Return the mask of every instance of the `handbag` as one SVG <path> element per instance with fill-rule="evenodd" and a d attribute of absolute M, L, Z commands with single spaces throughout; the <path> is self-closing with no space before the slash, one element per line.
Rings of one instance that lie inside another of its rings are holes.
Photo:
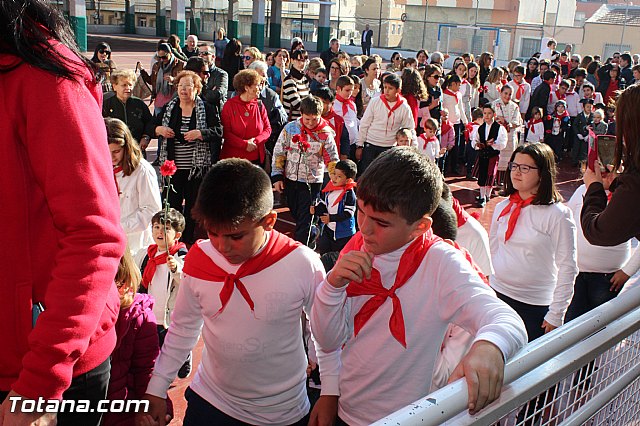
<path fill-rule="evenodd" d="M 135 71 L 138 76 L 134 86 L 132 90 L 132 95 L 141 99 L 145 99 L 151 96 L 152 94 L 151 88 L 149 86 L 144 80 L 142 76 L 139 72 L 140 66 L 140 62 L 138 62 Z"/>

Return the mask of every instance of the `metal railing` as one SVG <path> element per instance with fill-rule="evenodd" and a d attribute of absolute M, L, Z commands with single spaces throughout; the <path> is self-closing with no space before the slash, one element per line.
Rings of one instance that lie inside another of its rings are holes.
<path fill-rule="evenodd" d="M 524 425 L 595 425 L 640 424 L 640 288 L 635 288 L 624 292 L 618 297 L 525 346 L 506 364 L 504 384 L 500 398 L 473 416 L 467 413 L 467 387 L 463 378 L 378 421 L 374 425 L 419 425 L 423 426 L 447 424 L 456 425 L 495 425 L 507 426 Z"/>

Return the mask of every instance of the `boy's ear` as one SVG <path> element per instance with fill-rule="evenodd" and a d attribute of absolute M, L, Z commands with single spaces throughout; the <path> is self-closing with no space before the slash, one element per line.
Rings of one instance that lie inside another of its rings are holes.
<path fill-rule="evenodd" d="M 429 215 L 424 215 L 423 217 L 417 220 L 414 224 L 414 229 L 412 233 L 412 237 L 415 238 L 422 235 L 431 229 L 432 224 L 433 220 Z"/>
<path fill-rule="evenodd" d="M 267 231 L 271 231 L 275 226 L 277 219 L 277 213 L 275 210 L 271 210 L 262 220 L 262 225 L 266 232 Z"/>
<path fill-rule="evenodd" d="M 176 232 L 175 236 L 175 240 L 179 240 L 181 238 L 182 234 L 182 232 Z"/>

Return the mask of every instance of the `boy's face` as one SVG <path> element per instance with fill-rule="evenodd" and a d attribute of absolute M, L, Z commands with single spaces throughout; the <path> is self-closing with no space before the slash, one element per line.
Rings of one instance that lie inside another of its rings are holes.
<path fill-rule="evenodd" d="M 591 113 L 593 109 L 593 105 L 588 103 L 587 103 L 585 104 L 584 105 L 584 111 L 586 114 L 590 114 Z"/>
<path fill-rule="evenodd" d="M 336 93 L 337 96 L 340 96 L 344 99 L 348 99 L 352 96 L 354 89 L 353 85 L 347 85 L 341 88 L 337 88 Z"/>
<path fill-rule="evenodd" d="M 323 106 L 322 116 L 323 116 L 327 115 L 331 108 L 333 104 L 334 103 L 327 100 L 321 99 Z"/>
<path fill-rule="evenodd" d="M 386 83 L 385 82 L 383 86 L 384 90 L 384 95 L 388 102 L 393 102 L 397 100 L 397 95 L 399 91 L 399 89 L 390 84 Z"/>
<path fill-rule="evenodd" d="M 245 220 L 236 227 L 232 228 L 228 227 L 219 227 L 211 226 L 207 231 L 208 236 L 213 247 L 231 264 L 240 264 L 253 257 L 263 244 L 265 240 L 265 231 L 272 230 L 277 218 L 277 212 L 272 211 L 258 221 Z"/>
<path fill-rule="evenodd" d="M 362 233 L 365 251 L 375 255 L 379 255 L 392 252 L 398 249 L 417 237 L 430 229 L 432 221 L 430 217 L 424 217 L 420 219 L 412 224 L 408 224 L 406 220 L 397 213 L 383 212 L 377 212 L 370 206 L 366 205 L 360 200 L 358 200 L 358 213 L 357 217 L 359 228 Z"/>
<path fill-rule="evenodd" d="M 483 111 L 483 120 L 488 123 L 492 122 L 494 118 L 494 112 L 489 108 L 484 108 Z"/>
<path fill-rule="evenodd" d="M 409 146 L 410 144 L 409 138 L 406 134 L 403 134 L 396 136 L 396 141 L 398 146 Z"/>
<path fill-rule="evenodd" d="M 162 224 L 159 222 L 152 224 L 152 237 L 157 246 L 159 250 L 166 251 L 168 247 L 172 247 L 175 242 L 181 237 L 182 233 L 180 232 L 176 232 L 169 222 L 166 225 L 166 242 L 165 239 L 165 233 Z"/>
<path fill-rule="evenodd" d="M 309 129 L 314 129 L 319 123 L 321 119 L 321 116 L 314 115 L 308 114 L 303 114 L 302 117 L 302 122 L 305 127 Z M 324 100 L 323 103 L 325 102 Z"/>
<path fill-rule="evenodd" d="M 347 177 L 342 170 L 336 168 L 333 173 L 330 174 L 331 180 L 334 186 L 344 186 L 346 183 L 348 179 Z"/>
<path fill-rule="evenodd" d="M 436 131 L 431 129 L 432 128 L 425 127 L 424 129 L 426 137 L 429 138 L 434 137 L 436 133 Z"/>
<path fill-rule="evenodd" d="M 640 81 L 640 70 L 633 70 L 633 76 L 635 80 L 636 81 Z"/>
<path fill-rule="evenodd" d="M 583 90 L 584 95 L 586 98 L 590 98 L 591 97 L 593 92 L 591 88 L 592 87 L 584 87 Z"/>
<path fill-rule="evenodd" d="M 560 85 L 558 88 L 558 91 L 560 95 L 562 95 L 566 93 L 568 89 L 568 87 L 564 85 Z"/>
<path fill-rule="evenodd" d="M 596 124 L 600 123 L 602 119 L 600 115 L 599 114 L 595 114 L 597 115 L 594 115 L 593 119 Z"/>
<path fill-rule="evenodd" d="M 451 89 L 451 91 L 455 92 L 459 90 L 460 88 L 460 83 L 458 82 L 453 82 L 450 87 Z"/>
<path fill-rule="evenodd" d="M 326 82 L 327 78 L 326 74 L 318 72 L 318 73 L 315 74 L 315 80 L 321 84 L 325 85 L 323 84 Z"/>

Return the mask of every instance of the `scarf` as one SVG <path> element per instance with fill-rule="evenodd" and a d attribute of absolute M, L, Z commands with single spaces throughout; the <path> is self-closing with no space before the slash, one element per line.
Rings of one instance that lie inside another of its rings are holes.
<path fill-rule="evenodd" d="M 299 121 L 301 133 L 300 133 L 302 141 L 308 142 L 309 138 L 325 141 L 328 136 L 327 132 L 323 131 L 327 126 L 331 127 L 329 123 L 325 119 L 321 118 L 319 123 L 312 129 L 308 129 L 303 123 L 300 117 Z"/>
<path fill-rule="evenodd" d="M 461 96 L 459 92 L 454 92 L 447 88 L 448 89 L 445 89 L 443 93 L 446 95 L 450 96 L 455 97 L 457 104 L 460 100 L 460 96 Z"/>
<path fill-rule="evenodd" d="M 517 85 L 517 90 L 515 94 L 515 98 L 519 101 L 524 94 L 525 92 L 526 83 L 522 82 L 524 83 L 518 84 L 517 82 L 513 81 L 513 83 Z"/>
<path fill-rule="evenodd" d="M 410 244 L 401 256 L 394 284 L 390 289 L 386 289 L 382 284 L 380 271 L 372 267 L 370 280 L 365 278 L 361 283 L 350 282 L 347 287 L 347 297 L 372 296 L 354 317 L 354 333 L 356 337 L 364 326 L 380 307 L 386 302 L 387 298 L 391 298 L 393 306 L 391 317 L 389 321 L 389 327 L 392 335 L 403 347 L 407 347 L 404 321 L 401 304 L 396 292 L 400 288 L 414 275 L 432 245 L 441 240 L 430 231 L 417 238 Z M 341 255 L 353 250 L 361 250 L 363 246 L 362 234 L 358 232 L 352 238 L 342 251 Z"/>
<path fill-rule="evenodd" d="M 341 191 L 337 198 L 332 205 L 332 207 L 337 205 L 344 197 L 347 192 L 353 189 L 357 186 L 356 182 L 352 179 L 347 179 L 347 180 L 344 186 L 335 186 L 332 181 L 329 181 L 325 187 L 322 191 L 324 193 L 335 191 Z"/>
<path fill-rule="evenodd" d="M 512 207 L 516 206 L 515 207 L 508 221 L 508 226 L 505 235 L 505 243 L 510 239 L 517 223 L 517 221 L 522 209 L 532 203 L 534 199 L 534 195 L 525 200 L 521 198 L 518 192 L 515 193 L 510 195 L 508 204 L 503 210 L 498 217 L 498 219 L 506 215 L 511 211 Z"/>
<path fill-rule="evenodd" d="M 429 142 L 438 142 L 438 141 L 437 137 L 434 136 L 427 138 L 425 134 L 424 133 L 420 135 L 420 137 L 423 141 L 423 145 L 422 149 L 425 150 Z"/>
<path fill-rule="evenodd" d="M 446 121 L 442 121 L 441 128 L 441 135 L 444 135 L 448 133 L 452 128 L 453 127 L 450 121 L 448 120 L 444 120 Z"/>
<path fill-rule="evenodd" d="M 332 106 L 329 111 L 325 117 L 327 123 L 334 131 L 336 135 L 335 140 L 336 147 L 339 155 L 342 153 L 340 151 L 341 139 L 344 123 L 344 119 L 339 115 L 335 111 Z M 331 120 L 333 120 L 333 125 L 331 121 Z"/>
<path fill-rule="evenodd" d="M 529 130 L 532 134 L 535 134 L 535 125 L 544 121 L 541 119 L 533 120 L 535 119 L 530 119 L 528 122 L 527 126 Z"/>
<path fill-rule="evenodd" d="M 174 242 L 173 246 L 159 256 L 156 256 L 158 251 L 158 246 L 155 244 L 150 245 L 147 250 L 148 259 L 142 277 L 142 286 L 145 288 L 149 288 L 156 271 L 157 266 L 167 263 L 167 259 L 169 254 L 173 256 L 181 249 L 186 249 L 186 245 L 181 242 Z"/>
<path fill-rule="evenodd" d="M 345 99 L 339 95 L 336 95 L 335 100 L 336 100 L 342 103 L 342 114 L 344 118 L 347 114 L 349 109 L 354 110 L 352 111 L 356 112 L 356 106 L 354 101 L 350 99 Z"/>
<path fill-rule="evenodd" d="M 457 227 L 459 228 L 465 224 L 468 220 L 470 216 L 466 211 L 460 204 L 458 200 L 454 197 L 452 197 L 452 207 L 455 213 L 456 213 L 457 221 Z"/>
<path fill-rule="evenodd" d="M 570 116 L 567 110 L 565 109 L 564 113 L 559 115 L 558 115 L 556 110 L 554 113 L 554 118 L 561 121 L 562 119 L 566 117 L 570 117 Z"/>
<path fill-rule="evenodd" d="M 199 140 L 195 142 L 195 147 L 191 163 L 192 165 L 188 179 L 190 180 L 194 177 L 203 177 L 211 166 L 211 155 L 209 143 Z M 196 121 L 195 125 L 195 129 L 204 130 L 208 128 L 204 101 L 200 97 L 196 97 L 195 102 Z M 162 118 L 162 126 L 170 127 L 170 121 L 176 105 L 179 107 L 180 98 L 176 97 L 167 103 L 165 112 Z M 173 148 L 174 139 L 170 139 L 166 140 L 167 143 L 160 143 L 166 139 L 160 135 L 158 144 L 162 146 L 159 155 L 159 163 L 163 164 L 167 159 L 169 143 Z"/>
<path fill-rule="evenodd" d="M 389 126 L 388 125 L 389 118 L 393 117 L 391 125 L 393 129 L 395 121 L 395 116 L 394 112 L 404 103 L 405 99 L 399 94 L 397 96 L 397 101 L 392 108 L 384 95 L 383 93 L 380 97 L 382 102 L 388 110 L 387 123 L 385 130 L 385 134 L 387 134 Z"/>
<path fill-rule="evenodd" d="M 198 279 L 215 282 L 222 282 L 223 284 L 219 295 L 221 307 L 214 318 L 223 313 L 236 287 L 248 305 L 253 313 L 255 313 L 254 304 L 247 289 L 241 280 L 248 276 L 256 274 L 278 262 L 298 247 L 300 244 L 278 232 L 273 230 L 265 247 L 257 254 L 243 263 L 235 274 L 228 273 L 217 265 L 213 261 L 202 249 L 198 244 L 194 244 L 186 257 L 183 269 L 184 273 Z"/>
<path fill-rule="evenodd" d="M 118 195 L 121 195 L 122 193 L 119 186 L 116 175 L 120 172 L 123 171 L 123 167 L 122 166 L 118 166 L 113 168 L 114 179 Z"/>
<path fill-rule="evenodd" d="M 164 95 L 170 95 L 172 91 L 172 87 L 169 82 L 164 79 L 165 74 L 170 75 L 175 62 L 175 56 L 172 55 L 172 58 L 164 65 L 161 61 L 159 64 L 156 81 L 156 93 L 160 93 Z"/>
<path fill-rule="evenodd" d="M 557 101 L 564 100 L 566 100 L 566 93 L 562 95 L 559 94 L 557 90 L 555 92 L 554 90 L 555 96 L 557 99 Z M 549 102 L 551 103 L 553 99 L 552 94 L 550 94 L 549 98 Z"/>

